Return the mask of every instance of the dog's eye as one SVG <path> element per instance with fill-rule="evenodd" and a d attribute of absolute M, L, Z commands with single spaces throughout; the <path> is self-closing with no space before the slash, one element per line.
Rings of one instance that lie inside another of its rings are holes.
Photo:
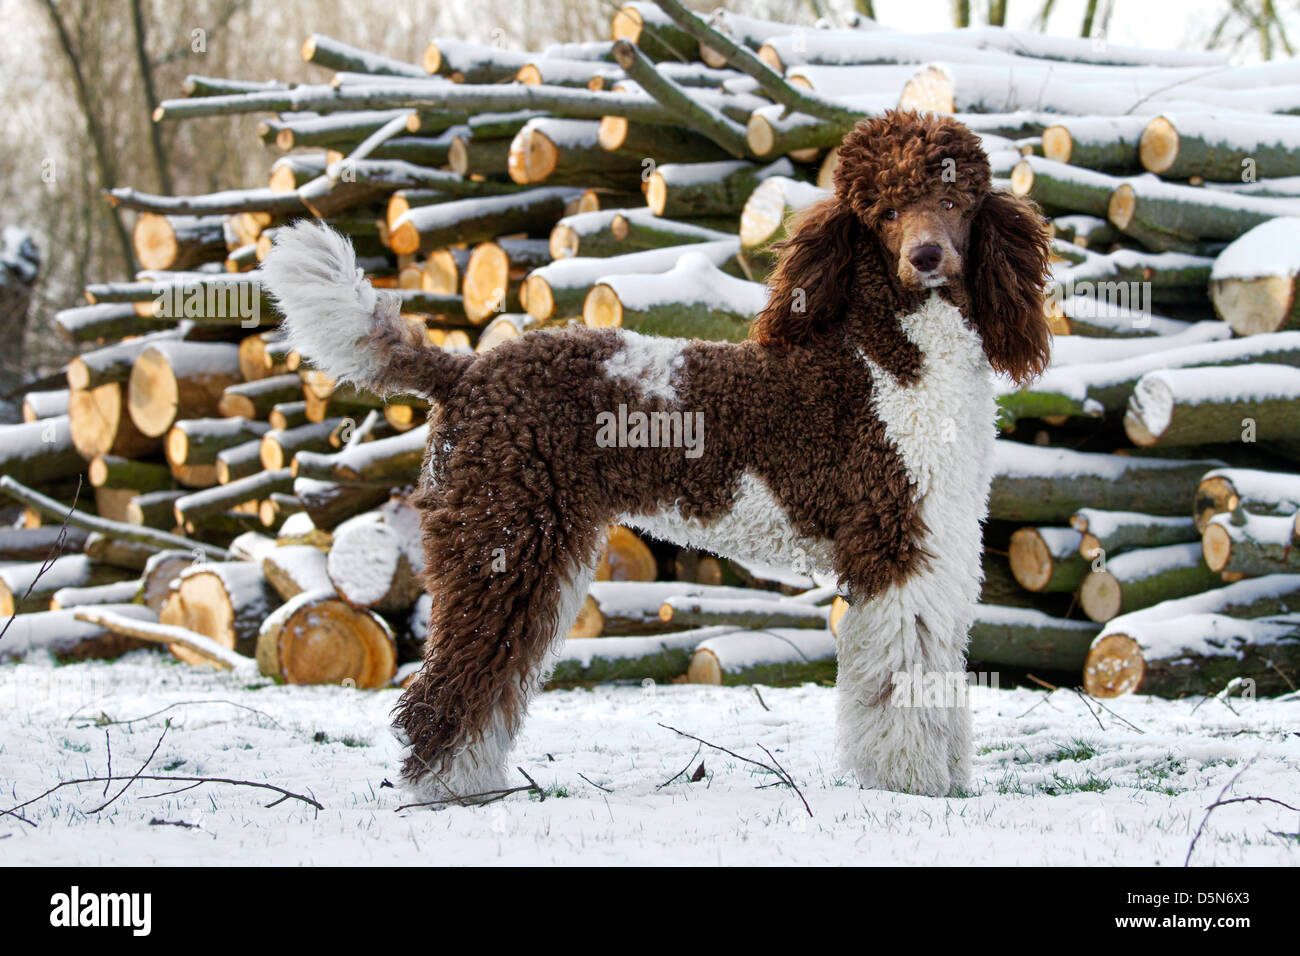
<path fill-rule="evenodd" d="M 954 202 L 950 199 L 945 198 L 940 200 L 940 205 L 942 209 L 948 210 L 954 208 Z"/>
<path fill-rule="evenodd" d="M 897 210 L 892 208 L 885 211 L 884 218 L 891 221 L 897 219 L 899 214 Z"/>

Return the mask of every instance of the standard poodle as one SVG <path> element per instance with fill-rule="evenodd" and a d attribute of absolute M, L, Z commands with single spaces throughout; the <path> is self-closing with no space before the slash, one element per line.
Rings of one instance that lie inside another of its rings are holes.
<path fill-rule="evenodd" d="M 588 590 L 606 527 L 618 521 L 670 542 L 740 560 L 811 567 L 835 575 L 850 606 L 838 627 L 837 753 L 864 786 L 941 796 L 967 787 L 971 755 L 970 713 L 965 694 L 965 648 L 981 578 L 981 525 L 986 514 L 995 426 L 994 371 L 1023 382 L 1041 371 L 1049 356 L 1049 333 L 1043 310 L 1049 246 L 1041 215 L 1030 202 L 993 189 L 989 164 L 977 137 L 952 118 L 895 111 L 860 124 L 843 141 L 832 195 L 792 219 L 770 282 L 770 297 L 743 344 L 660 338 L 618 330 L 577 328 L 534 332 L 478 355 L 458 354 L 428 344 L 422 328 L 400 320 L 397 299 L 365 281 L 345 238 L 309 221 L 281 231 L 262 269 L 265 285 L 284 315 L 289 345 L 331 376 L 383 393 L 418 392 L 433 400 L 426 464 L 414 502 L 422 511 L 427 584 L 433 600 L 425 662 L 395 711 L 395 725 L 407 748 L 403 777 L 424 800 L 465 800 L 506 787 L 506 759 L 531 698 L 542 685 Z M 684 415 L 696 422 L 698 447 L 684 450 L 679 438 Z M 894 693 L 903 680 L 950 693 Z M 610 429 L 611 415 L 642 430 Z"/>

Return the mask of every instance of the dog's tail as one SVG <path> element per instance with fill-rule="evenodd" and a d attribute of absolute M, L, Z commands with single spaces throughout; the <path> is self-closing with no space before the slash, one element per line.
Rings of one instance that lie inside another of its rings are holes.
<path fill-rule="evenodd" d="M 284 317 L 282 325 L 289 347 L 338 382 L 349 382 L 380 394 L 411 391 L 442 402 L 473 359 L 473 355 L 448 352 L 428 342 L 422 326 L 409 326 L 400 318 L 400 299 L 391 293 L 374 289 L 359 267 L 350 241 L 327 226 L 305 220 L 276 232 L 273 248 L 261 266 L 263 286 Z"/>

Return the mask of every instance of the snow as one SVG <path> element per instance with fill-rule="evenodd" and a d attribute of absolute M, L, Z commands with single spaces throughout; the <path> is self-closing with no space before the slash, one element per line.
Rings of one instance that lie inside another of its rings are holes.
<path fill-rule="evenodd" d="M 1247 768 L 1229 795 L 1262 795 L 1300 803 L 1300 697 L 1220 702 L 1121 697 L 1100 710 L 1071 691 L 971 689 L 976 750 L 971 797 L 939 799 L 862 789 L 834 763 L 834 689 L 812 685 L 779 689 L 677 685 L 626 686 L 546 692 L 535 702 L 510 765 L 523 767 L 549 794 L 544 801 L 522 793 L 485 807 L 398 811 L 405 794 L 383 784 L 396 780 L 400 749 L 387 727 L 399 691 L 286 686 L 186 665 L 143 650 L 111 663 L 89 662 L 57 667 L 45 656 L 0 669 L 0 772 L 4 808 L 35 796 L 59 780 L 98 775 L 105 769 L 105 733 L 110 736 L 116 773 L 141 766 L 170 720 L 149 772 L 265 781 L 314 797 L 322 811 L 291 800 L 268 809 L 266 792 L 217 784 L 146 800 L 172 786 L 138 783 L 99 815 L 85 812 L 103 801 L 103 783 L 68 787 L 24 809 L 32 825 L 4 816 L 0 832 L 8 865 L 584 864 L 1180 865 L 1207 804 L 1234 775 Z M 1193 854 L 1193 865 L 1297 865 L 1300 846 L 1279 833 L 1295 831 L 1295 815 L 1276 807 L 1242 804 L 1216 810 Z M 770 762 L 760 743 L 788 770 L 813 809 L 810 818 L 795 794 L 758 768 L 660 726 L 669 725 L 753 759 Z M 168 710 L 130 725 L 99 726 L 97 717 L 128 720 Z M 148 825 L 155 818 L 198 824 L 196 829 Z M 706 775 L 696 784 L 688 780 L 701 761 Z"/>
<path fill-rule="evenodd" d="M 1153 371 L 1143 376 L 1135 386 L 1130 407 L 1141 410 L 1142 420 L 1154 434 L 1161 434 L 1168 426 L 1173 414 L 1173 402 L 1180 405 L 1221 404 L 1249 404 L 1275 400 L 1290 400 L 1300 396 L 1300 369 L 1289 366 L 1257 363 L 1227 367 L 1182 368 Z"/>
<path fill-rule="evenodd" d="M 1147 354 L 1182 346 L 1229 339 L 1232 335 L 1231 328 L 1221 321 L 1208 320 L 1194 323 L 1182 331 L 1160 337 L 1148 336 L 1098 339 L 1085 336 L 1059 336 L 1053 340 L 1051 362 L 1053 367 L 1087 363 L 1108 362 Z"/>
<path fill-rule="evenodd" d="M 1195 518 L 1175 516 L 1169 517 L 1147 515 L 1139 512 L 1111 511 L 1081 507 L 1075 514 L 1085 520 L 1088 533 L 1100 539 L 1104 539 L 1131 525 L 1155 528 L 1182 528 L 1195 531 Z"/>
<path fill-rule="evenodd" d="M 1106 569 L 1119 581 L 1143 580 L 1177 568 L 1189 568 L 1200 564 L 1202 559 L 1201 544 L 1197 541 L 1158 547 L 1132 550 L 1106 560 Z"/>
<path fill-rule="evenodd" d="M 1071 528 L 1047 527 L 1041 527 L 1037 530 L 1050 555 L 1057 560 L 1065 559 L 1078 554 L 1083 534 Z"/>
<path fill-rule="evenodd" d="M 1300 268 L 1300 217 L 1282 216 L 1256 226 L 1228 245 L 1217 257 L 1211 271 L 1211 280 L 1296 276 Z"/>
<path fill-rule="evenodd" d="M 686 250 L 693 254 L 706 257 L 715 265 L 724 264 L 734 256 L 739 248 L 739 241 L 735 237 L 714 241 L 689 243 L 606 257 L 575 257 L 559 259 L 550 264 L 531 271 L 529 277 L 537 277 L 556 287 L 572 287 L 592 284 L 603 276 L 615 273 L 628 274 L 639 271 L 654 272 L 664 271 L 673 267 Z"/>
<path fill-rule="evenodd" d="M 1176 470 L 1188 465 L 1186 461 L 1149 458 L 1137 456 L 1082 452 L 1061 448 L 1049 448 L 1001 439 L 994 442 L 994 474 L 1004 477 L 1043 478 L 1067 478 L 1073 475 L 1091 475 L 1111 481 L 1123 481 L 1127 472 L 1133 469 Z"/>
<path fill-rule="evenodd" d="M 1274 644 L 1285 638 L 1294 640 L 1300 628 L 1300 615 L 1287 615 L 1250 620 L 1241 620 L 1217 614 L 1200 614 L 1160 621 L 1150 621 L 1126 633 L 1141 645 L 1143 657 L 1146 661 L 1175 660 L 1187 657 L 1224 656 L 1226 651 L 1240 657 L 1242 649 L 1251 644 L 1261 645 Z"/>
<path fill-rule="evenodd" d="M 1250 579 L 1180 598 L 1173 599 L 1127 614 L 1123 614 L 1106 623 L 1098 635 L 1097 641 L 1111 633 L 1121 632 L 1142 622 L 1153 620 L 1163 620 L 1203 613 L 1230 613 L 1235 609 L 1239 615 L 1245 616 L 1244 608 L 1261 601 L 1279 602 L 1287 611 L 1300 611 L 1300 575 L 1284 574 L 1272 574 Z"/>
<path fill-rule="evenodd" d="M 1275 472 L 1256 469 L 1232 468 L 1219 468 L 1208 472 L 1203 480 L 1220 477 L 1229 481 L 1240 500 L 1247 503 L 1250 510 L 1260 513 L 1290 513 L 1300 507 L 1300 475 L 1284 472 Z"/>

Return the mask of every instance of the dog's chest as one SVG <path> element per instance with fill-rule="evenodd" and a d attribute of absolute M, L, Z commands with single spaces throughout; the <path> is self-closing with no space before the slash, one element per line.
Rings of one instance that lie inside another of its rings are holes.
<path fill-rule="evenodd" d="M 968 508 L 972 491 L 982 500 L 987 488 L 996 410 L 992 376 L 978 335 L 968 327 L 956 307 L 934 293 L 920 309 L 898 320 L 906 336 L 921 350 L 923 361 L 919 380 L 903 384 L 863 354 L 862 359 L 872 371 L 873 413 L 884 423 L 886 434 L 897 449 L 921 499 L 937 494 L 950 498 L 955 506 Z"/>

